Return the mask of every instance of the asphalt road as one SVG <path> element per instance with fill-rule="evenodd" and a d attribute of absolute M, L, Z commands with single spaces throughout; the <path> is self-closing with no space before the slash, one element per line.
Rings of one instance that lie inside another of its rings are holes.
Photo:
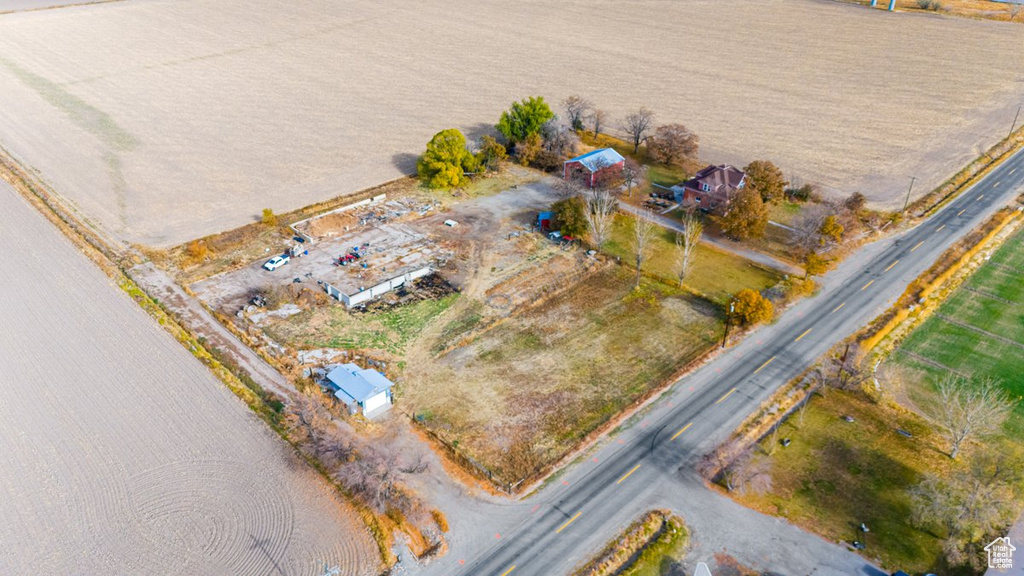
<path fill-rule="evenodd" d="M 824 278 L 822 293 L 789 309 L 775 324 L 762 328 L 692 374 L 678 381 L 656 404 L 595 452 L 536 495 L 535 503 L 512 530 L 508 530 L 489 548 L 470 555 L 456 573 L 477 576 L 546 576 L 566 573 L 600 548 L 596 536 L 646 511 L 640 504 L 653 493 L 671 492 L 684 467 L 691 467 L 706 450 L 725 437 L 781 385 L 797 375 L 815 359 L 891 305 L 913 279 L 929 267 L 942 252 L 963 235 L 1016 197 L 1024 180 L 1024 154 L 1018 153 L 926 222 L 903 234 L 865 247 Z M 861 573 L 879 573 L 866 562 Z"/>

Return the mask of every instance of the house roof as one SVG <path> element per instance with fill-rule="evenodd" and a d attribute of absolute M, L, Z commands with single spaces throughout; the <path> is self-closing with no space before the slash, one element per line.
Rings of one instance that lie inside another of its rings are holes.
<path fill-rule="evenodd" d="M 712 192 L 717 192 L 721 190 L 723 186 L 729 189 L 735 189 L 739 187 L 745 177 L 744 172 L 728 164 L 721 165 L 710 165 L 697 172 L 694 177 L 682 184 L 687 188 L 698 190 L 702 190 L 702 185 L 707 184 Z"/>
<path fill-rule="evenodd" d="M 368 399 L 392 387 L 393 383 L 376 370 L 368 369 L 363 369 L 351 363 L 345 363 L 337 366 L 328 373 L 326 377 L 328 381 L 336 390 L 335 396 L 347 404 L 362 403 Z"/>
<path fill-rule="evenodd" d="M 618 163 L 624 161 L 624 157 L 612 148 L 601 148 L 566 161 L 566 163 L 578 162 L 591 172 L 595 172 L 604 167 L 613 165 Z"/>

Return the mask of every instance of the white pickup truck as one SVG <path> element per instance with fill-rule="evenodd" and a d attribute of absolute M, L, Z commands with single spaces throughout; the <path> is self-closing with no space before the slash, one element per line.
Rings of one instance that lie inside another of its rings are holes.
<path fill-rule="evenodd" d="M 276 256 L 267 261 L 263 266 L 263 268 L 269 271 L 272 271 L 286 264 L 290 261 L 290 257 L 287 255 L 279 255 L 281 256 Z"/>

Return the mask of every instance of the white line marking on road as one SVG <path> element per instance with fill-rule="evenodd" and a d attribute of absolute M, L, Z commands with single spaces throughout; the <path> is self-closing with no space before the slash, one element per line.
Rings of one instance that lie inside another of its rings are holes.
<path fill-rule="evenodd" d="M 984 194 L 980 194 L 976 199 L 976 201 L 981 201 L 984 196 Z"/>
<path fill-rule="evenodd" d="M 944 229 L 947 226 L 944 224 L 935 230 L 938 232 Z"/>

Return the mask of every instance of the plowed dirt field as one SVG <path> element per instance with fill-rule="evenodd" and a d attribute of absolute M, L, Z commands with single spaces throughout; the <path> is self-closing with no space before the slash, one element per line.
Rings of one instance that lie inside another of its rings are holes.
<path fill-rule="evenodd" d="M 790 175 L 818 182 L 837 192 L 863 191 L 876 205 L 897 206 L 913 175 L 923 194 L 1008 131 L 1024 91 L 1024 27 L 1006 23 L 874 10 L 842 3 L 794 0 L 565 0 L 558 2 L 479 0 L 329 0 L 271 0 L 254 5 L 240 0 L 128 0 L 118 2 L 0 15 L 0 143 L 37 171 L 60 193 L 117 236 L 140 243 L 167 245 L 253 221 L 265 206 L 281 211 L 373 185 L 411 170 L 416 156 L 434 132 L 457 125 L 474 137 L 489 128 L 511 100 L 539 93 L 555 104 L 571 93 L 583 94 L 617 119 L 643 104 L 655 110 L 659 122 L 683 122 L 699 134 L 705 159 L 741 163 L 761 157 L 775 160 Z"/>

